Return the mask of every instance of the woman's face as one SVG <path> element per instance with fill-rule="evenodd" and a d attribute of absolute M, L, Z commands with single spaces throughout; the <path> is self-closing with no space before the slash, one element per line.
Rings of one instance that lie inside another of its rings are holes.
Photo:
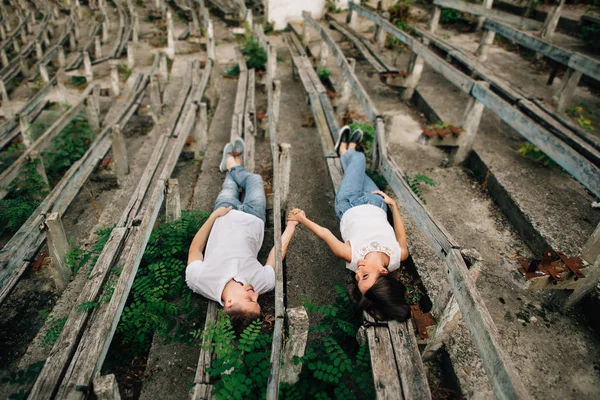
<path fill-rule="evenodd" d="M 357 281 L 359 291 L 363 294 L 371 288 L 376 281 L 380 274 L 387 274 L 388 270 L 383 266 L 381 261 L 378 257 L 372 258 L 369 257 L 369 259 L 362 259 L 357 262 L 358 268 L 355 274 L 355 278 Z"/>

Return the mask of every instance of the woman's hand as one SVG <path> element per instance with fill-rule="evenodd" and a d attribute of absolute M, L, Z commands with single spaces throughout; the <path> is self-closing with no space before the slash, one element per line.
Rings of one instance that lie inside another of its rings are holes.
<path fill-rule="evenodd" d="M 296 208 L 292 208 L 292 209 L 288 214 L 288 225 L 292 224 L 297 225 L 302 222 L 303 218 L 306 218 L 305 213 L 303 210 Z"/>
<path fill-rule="evenodd" d="M 212 216 L 213 214 L 216 218 L 224 216 L 230 211 L 231 211 L 233 207 L 231 206 L 227 207 L 220 207 L 213 211 Z"/>
<path fill-rule="evenodd" d="M 384 198 L 383 199 L 385 203 L 386 204 L 390 206 L 396 206 L 396 202 L 390 197 L 387 194 L 380 190 L 376 190 L 371 193 L 379 195 Z"/>

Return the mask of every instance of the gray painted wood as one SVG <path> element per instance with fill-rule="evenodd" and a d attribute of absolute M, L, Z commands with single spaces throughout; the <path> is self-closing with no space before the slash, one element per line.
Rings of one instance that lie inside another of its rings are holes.
<path fill-rule="evenodd" d="M 496 327 L 482 297 L 478 292 L 470 276 L 459 249 L 452 249 L 448 254 L 445 261 L 447 275 L 464 320 L 479 351 L 483 366 L 486 372 L 495 395 L 496 399 L 527 399 L 531 398 L 520 378 L 519 373 L 505 351 L 501 348 L 499 335 Z"/>
<path fill-rule="evenodd" d="M 29 399 L 47 399 L 51 393 L 55 393 L 60 377 L 66 370 L 69 358 L 73 355 L 78 338 L 92 311 L 80 311 L 77 307 L 73 307 L 70 312 L 66 323 L 60 335 L 47 358 L 43 368 L 30 393 Z M 103 285 L 116 261 L 116 256 L 120 250 L 128 233 L 127 228 L 114 228 L 98 260 L 90 276 L 75 303 L 77 305 L 85 303 L 98 301 Z"/>
<path fill-rule="evenodd" d="M 485 18 L 490 18 L 529 30 L 539 30 L 543 25 L 538 21 L 521 17 L 515 15 L 485 7 L 477 4 L 468 3 L 458 0 L 435 0 L 434 5 L 444 8 L 454 9 L 463 12 L 474 15 L 481 16 Z"/>
<path fill-rule="evenodd" d="M 561 140 L 550 135 L 536 124 L 517 110 L 511 107 L 503 100 L 485 88 L 475 84 L 473 88 L 472 95 L 474 97 L 501 118 L 505 122 L 556 162 L 592 192 L 595 196 L 600 197 L 600 170 L 595 166 L 567 145 Z"/>
<path fill-rule="evenodd" d="M 192 128 L 196 111 L 194 107 L 187 107 L 184 102 L 179 109 L 174 108 L 171 114 L 179 114 L 182 110 L 186 110 L 185 122 L 180 126 L 183 131 L 174 137 L 169 130 L 160 132 L 171 138 L 169 150 L 164 152 L 166 157 L 160 168 L 155 165 L 149 165 L 146 169 L 153 169 L 158 179 L 154 181 L 150 191 L 150 196 L 144 199 L 143 206 L 140 211 L 132 215 L 125 209 L 126 214 L 132 216 L 132 220 L 142 221 L 139 226 L 132 226 L 128 221 L 125 225 L 129 227 L 130 233 L 126 242 L 127 253 L 120 255 L 125 258 L 124 267 L 111 299 L 108 305 L 95 309 L 91 322 L 87 327 L 59 389 L 58 398 L 83 398 L 77 387 L 88 386 L 95 373 L 101 368 L 133 282 L 145 248 L 164 199 L 164 188 L 167 180 L 171 174 L 182 151 L 188 135 Z M 198 63 L 192 68 L 187 69 L 197 71 Z M 190 82 L 192 79 L 190 75 L 185 81 Z M 192 96 L 187 96 L 190 101 Z"/>
<path fill-rule="evenodd" d="M 578 53 L 573 52 L 547 42 L 532 35 L 515 29 L 499 22 L 488 19 L 484 24 L 484 28 L 495 32 L 510 40 L 514 41 L 521 45 L 537 52 L 560 63 L 584 74 L 590 77 L 600 81 L 600 63 L 588 57 Z"/>
<path fill-rule="evenodd" d="M 73 119 L 77 117 L 80 112 L 84 110 L 84 103 L 86 99 L 91 93 L 93 89 L 93 85 L 88 85 L 77 104 L 76 104 L 64 114 L 55 122 L 33 143 L 26 149 L 24 153 L 7 168 L 0 176 L 0 199 L 4 198 L 8 193 L 8 186 L 25 168 L 31 152 L 36 151 L 41 152 L 52 143 L 52 139 L 58 135 Z M 26 134 L 24 131 L 22 134 Z"/>
<path fill-rule="evenodd" d="M 418 345 L 415 336 L 415 330 L 410 319 L 403 323 L 392 321 L 388 321 L 390 336 L 398 369 L 403 393 L 405 399 L 414 399 L 431 400 L 431 393 L 427 379 L 427 375 L 422 361 Z"/>
<path fill-rule="evenodd" d="M 4 300 L 17 282 L 24 270 L 21 268 L 23 260 L 29 260 L 36 252 L 38 247 L 35 243 L 43 243 L 46 235 L 38 229 L 43 220 L 43 214 L 50 212 L 64 213 L 98 163 L 105 157 L 110 148 L 109 128 L 105 128 L 92 144 L 82 158 L 73 164 L 60 181 L 23 225 L 13 236 L 0 252 L 0 302 Z M 131 95 L 116 102 L 109 111 L 105 119 L 105 126 L 115 123 L 125 124 L 139 106 L 146 84 L 142 83 L 139 87 L 134 87 Z M 129 79 L 136 80 L 133 76 Z"/>

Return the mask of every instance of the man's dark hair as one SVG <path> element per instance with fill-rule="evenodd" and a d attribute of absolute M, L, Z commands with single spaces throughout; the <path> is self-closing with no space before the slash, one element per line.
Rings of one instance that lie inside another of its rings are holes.
<path fill-rule="evenodd" d="M 406 289 L 404 285 L 397 280 L 388 275 L 381 274 L 377 279 L 370 289 L 365 292 L 359 300 L 358 307 L 360 311 L 365 311 L 379 321 L 395 320 L 402 322 L 406 321 L 410 316 L 410 306 L 406 303 L 405 296 Z"/>
<path fill-rule="evenodd" d="M 239 336 L 244 330 L 247 327 L 255 320 L 261 318 L 261 313 L 248 312 L 234 308 L 230 308 L 227 312 L 229 316 L 231 324 L 237 336 Z"/>

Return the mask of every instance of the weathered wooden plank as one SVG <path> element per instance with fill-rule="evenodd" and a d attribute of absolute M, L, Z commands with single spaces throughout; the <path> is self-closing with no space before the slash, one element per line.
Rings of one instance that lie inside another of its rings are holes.
<path fill-rule="evenodd" d="M 280 381 L 292 385 L 297 383 L 302 369 L 302 364 L 296 364 L 293 359 L 296 357 L 300 358 L 304 356 L 309 330 L 309 319 L 305 308 L 301 306 L 293 308 L 287 310 L 286 316 L 288 336 L 283 348 L 282 361 L 283 363 L 280 375 Z"/>
<path fill-rule="evenodd" d="M 68 207 L 98 163 L 105 157 L 110 148 L 109 127 L 116 123 L 124 126 L 132 115 L 131 109 L 139 107 L 139 101 L 145 89 L 145 84 L 138 88 L 137 92 L 133 95 L 115 102 L 107 114 L 105 121 L 105 128 L 92 144 L 84 156 L 74 163 L 59 182 L 28 219 L 14 235 L 0 252 L 0 302 L 5 298 L 15 285 L 23 271 L 21 267 L 23 260 L 29 260 L 36 252 L 37 248 L 34 244 L 45 240 L 45 233 L 38 228 L 43 221 L 43 214 L 50 212 L 57 212 L 62 215 Z M 133 76 L 129 79 L 135 80 Z"/>
<path fill-rule="evenodd" d="M 474 97 L 501 118 L 505 122 L 556 162 L 592 192 L 595 196 L 600 197 L 600 172 L 598 168 L 572 149 L 561 140 L 549 134 L 532 121 L 517 110 L 511 107 L 504 101 L 487 89 L 479 85 L 473 86 L 472 96 Z"/>
<path fill-rule="evenodd" d="M 29 395 L 29 399 L 45 399 L 53 395 L 58 388 L 58 382 L 68 366 L 68 362 L 74 351 L 76 345 L 91 312 L 78 310 L 79 305 L 88 302 L 97 302 L 104 284 L 114 264 L 128 233 L 126 228 L 118 227 L 113 229 L 101 255 L 98 259 L 90 277 L 87 281 L 68 317 L 67 321 L 60 335 L 47 358 L 43 368 Z"/>
<path fill-rule="evenodd" d="M 402 323 L 395 321 L 388 322 L 390 336 L 401 382 L 403 394 L 405 399 L 421 399 L 426 400 L 431 399 L 431 392 L 427 380 L 427 376 L 416 340 L 413 326 L 411 320 Z"/>
<path fill-rule="evenodd" d="M 124 266 L 110 301 L 108 304 L 94 310 L 93 315 L 80 342 L 58 391 L 57 398 L 86 398 L 83 389 L 88 393 L 91 381 L 97 368 L 101 368 L 102 363 L 117 325 L 144 251 L 164 198 L 164 180 L 157 180 L 158 190 L 155 189 L 144 213 L 141 225 L 130 229 L 130 236 L 133 240 L 133 244 L 125 260 Z"/>
<path fill-rule="evenodd" d="M 205 334 L 203 336 L 199 359 L 194 381 L 196 385 L 203 383 L 210 383 L 210 377 L 207 371 L 210 366 L 211 360 L 211 354 L 210 350 L 213 339 L 211 335 Z M 216 320 L 218 313 L 218 304 L 213 301 L 209 301 L 205 320 L 204 329 L 206 329 Z"/>
<path fill-rule="evenodd" d="M 255 100 L 255 70 L 251 69 L 248 73 L 248 84 L 246 98 L 246 106 L 244 114 L 244 136 L 245 146 L 244 163 L 245 167 L 250 173 L 254 173 L 255 163 L 255 145 L 256 123 Z"/>
<path fill-rule="evenodd" d="M 79 101 L 56 121 L 33 143 L 26 149 L 24 153 L 7 168 L 0 176 L 0 199 L 4 198 L 8 193 L 8 187 L 13 180 L 22 172 L 26 165 L 30 156 L 31 152 L 36 151 L 40 152 L 49 146 L 54 138 L 75 118 L 77 117 L 80 112 L 84 110 L 84 102 L 93 89 L 93 85 L 89 85 L 83 93 Z"/>
<path fill-rule="evenodd" d="M 270 372 L 267 384 L 266 400 L 274 400 L 278 399 L 279 393 L 279 386 L 281 367 L 281 361 L 283 342 L 283 333 L 284 317 L 278 317 L 275 322 L 273 333 L 273 339 L 271 351 Z"/>
<path fill-rule="evenodd" d="M 334 193 L 338 191 L 342 181 L 343 173 L 342 167 L 339 158 L 330 157 L 326 159 L 327 165 L 334 189 Z"/>
<path fill-rule="evenodd" d="M 544 102 L 537 99 L 532 99 L 533 103 L 545 112 L 544 113 L 553 118 L 566 128 L 575 134 L 587 143 L 594 147 L 595 149 L 600 151 L 600 139 L 591 133 L 587 131 L 582 129 L 576 124 L 567 118 L 564 118 L 560 115 L 548 109 L 546 104 Z"/>
<path fill-rule="evenodd" d="M 596 166 L 600 166 L 600 152 L 595 148 L 583 139 L 566 128 L 555 119 L 548 115 L 534 103 L 525 99 L 521 99 L 518 104 L 519 108 L 523 110 L 526 114 L 560 139 Z"/>
<path fill-rule="evenodd" d="M 476 289 L 459 249 L 452 249 L 445 260 L 447 276 L 452 287 L 454 295 L 466 324 L 478 349 L 483 365 L 493 389 L 496 398 L 503 399 L 526 399 L 530 397 L 514 365 L 500 345 L 499 334 L 481 296 Z"/>
<path fill-rule="evenodd" d="M 365 46 L 363 42 L 355 35 L 350 32 L 350 30 L 345 28 L 338 23 L 333 19 L 328 19 L 329 26 L 333 28 L 338 31 L 351 42 L 373 68 L 379 73 L 384 73 L 388 72 L 386 67 L 380 63 L 377 59 L 375 59 L 369 50 Z"/>
<path fill-rule="evenodd" d="M 145 169 L 134 192 L 119 221 L 117 226 L 125 226 L 131 223 L 133 217 L 139 212 L 144 198 L 149 188 L 157 167 L 161 160 L 161 155 L 167 145 L 168 138 L 172 133 L 176 126 L 191 89 L 191 76 L 190 79 L 185 79 L 183 83 L 183 87 L 169 87 L 168 91 L 179 93 L 174 103 L 173 110 L 169 115 L 168 118 L 161 121 L 152 129 L 157 132 L 161 132 L 161 136 L 154 149 L 149 163 Z"/>
<path fill-rule="evenodd" d="M 384 326 L 376 326 L 367 328 L 367 335 L 376 397 L 379 400 L 401 400 L 405 399 L 398 373 L 398 367 L 391 341 L 390 334 L 390 330 Z M 369 316 L 368 320 L 373 321 Z"/>
<path fill-rule="evenodd" d="M 374 122 L 380 114 L 376 107 L 369 97 L 365 95 L 366 93 L 362 85 L 350 67 L 344 55 L 328 32 L 324 29 L 315 21 L 311 18 L 310 14 L 303 12 L 304 22 L 319 32 L 322 39 L 329 47 L 332 54 L 335 58 L 342 71 L 343 77 L 350 83 L 354 90 L 354 92 L 364 109 L 370 121 Z"/>
<path fill-rule="evenodd" d="M 458 0 L 435 0 L 433 4 L 444 8 L 448 8 L 457 10 L 462 12 L 493 19 L 530 30 L 539 30 L 542 26 L 541 22 L 500 11 L 486 8 L 484 6 L 476 4 L 463 2 Z"/>
<path fill-rule="evenodd" d="M 108 306 L 94 311 L 94 316 L 87 328 L 64 378 L 58 393 L 58 398 L 73 397 L 80 397 L 76 388 L 88 386 L 96 370 L 101 368 L 132 285 L 145 248 L 164 199 L 164 189 L 166 181 L 173 171 L 186 140 L 195 120 L 195 107 L 188 107 L 182 128 L 185 132 L 171 138 L 173 143 L 161 170 L 157 171 L 158 178 L 152 188 L 152 194 L 145 206 L 133 219 L 142 221 L 140 227 L 131 227 L 132 246 L 127 256 L 124 268 Z M 172 114 L 179 114 L 182 110 L 174 109 Z M 157 170 L 153 164 L 148 167 Z"/>
<path fill-rule="evenodd" d="M 437 222 L 410 188 L 404 178 L 404 173 L 396 164 L 393 160 L 386 157 L 381 159 L 380 171 L 409 215 L 415 222 L 436 254 L 443 260 L 451 249 L 460 247 L 457 243 L 442 225 Z"/>
<path fill-rule="evenodd" d="M 600 63 L 588 57 L 578 53 L 575 53 L 547 42 L 532 35 L 515 29 L 500 22 L 488 19 L 484 24 L 484 28 L 495 32 L 521 45 L 537 52 L 562 64 L 593 78 L 600 81 Z"/>

